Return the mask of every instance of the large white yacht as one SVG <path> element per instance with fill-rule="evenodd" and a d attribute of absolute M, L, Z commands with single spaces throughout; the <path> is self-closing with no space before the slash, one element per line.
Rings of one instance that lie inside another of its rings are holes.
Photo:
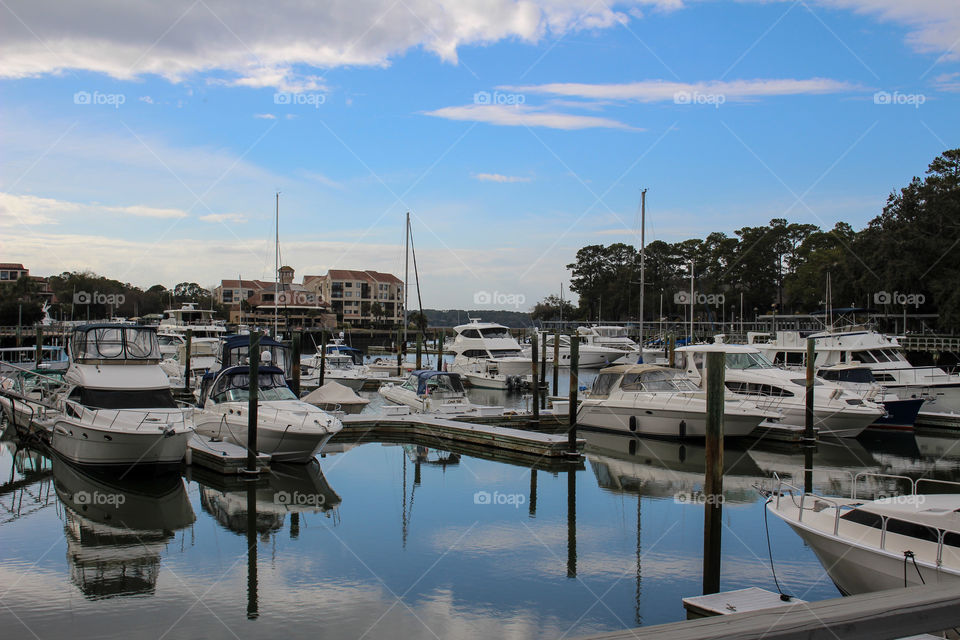
<path fill-rule="evenodd" d="M 951 374 L 936 366 L 913 367 L 907 360 L 897 339 L 862 326 L 853 326 L 842 329 L 829 329 L 821 332 L 809 333 L 794 331 L 781 331 L 773 338 L 767 333 L 748 333 L 748 342 L 762 351 L 775 362 L 781 362 L 786 366 L 799 366 L 803 364 L 807 338 L 813 338 L 815 342 L 817 368 L 842 363 L 857 362 L 869 368 L 878 382 L 902 399 L 925 399 L 920 412 L 960 413 L 960 374 Z"/>
<path fill-rule="evenodd" d="M 706 352 L 721 351 L 726 354 L 725 386 L 735 394 L 750 399 L 763 409 L 782 412 L 781 422 L 802 427 L 805 423 L 806 380 L 804 376 L 795 371 L 784 370 L 776 366 L 753 346 L 725 344 L 702 344 L 682 347 L 676 350 L 680 364 L 690 378 L 701 386 L 705 385 Z M 821 435 L 830 435 L 838 437 L 856 437 L 872 423 L 885 414 L 882 406 L 867 400 L 835 383 L 816 378 L 814 382 L 814 425 Z"/>
<path fill-rule="evenodd" d="M 220 339 L 216 338 L 193 338 L 191 342 L 190 371 L 192 387 L 198 388 L 204 375 L 215 363 L 218 355 Z M 179 389 L 185 387 L 186 345 L 184 341 L 173 356 L 164 358 L 160 365 L 169 378 L 171 389 Z"/>
<path fill-rule="evenodd" d="M 602 369 L 594 382 L 592 389 L 582 401 L 577 412 L 577 424 L 584 426 L 620 432 L 656 436 L 679 437 L 704 437 L 706 432 L 706 393 L 680 371 L 655 365 L 617 365 Z M 731 399 L 725 402 L 724 423 L 724 435 L 728 437 L 747 436 L 765 421 L 777 421 L 780 414 L 775 410 L 762 409 L 749 400 L 734 398 L 732 393 L 728 393 Z"/>
<path fill-rule="evenodd" d="M 583 369 L 594 369 L 606 366 L 624 357 L 624 352 L 618 349 L 590 343 L 591 336 L 578 333 L 578 368 Z M 571 353 L 570 344 L 571 335 L 559 334 L 558 366 L 565 367 L 570 366 Z M 545 351 L 546 362 L 554 365 L 554 343 L 556 334 L 549 332 L 539 332 L 539 343 Z M 527 358 L 532 356 L 532 346 L 526 345 L 523 349 L 524 354 Z"/>
<path fill-rule="evenodd" d="M 468 400 L 459 374 L 432 370 L 418 370 L 413 372 L 403 384 L 388 383 L 379 389 L 379 394 L 391 402 L 410 407 L 412 411 L 420 413 L 465 414 L 490 416 L 503 414 L 503 407 L 489 407 L 473 404 Z"/>
<path fill-rule="evenodd" d="M 493 388 L 506 388 L 514 377 L 526 378 L 531 372 L 532 363 L 530 357 L 524 355 L 520 345 L 505 326 L 499 324 L 482 322 L 478 319 L 471 319 L 470 323 L 455 327 L 456 336 L 449 348 L 456 354 L 454 360 L 450 367 L 450 371 L 463 375 L 473 386 Z"/>
<path fill-rule="evenodd" d="M 625 327 L 617 326 L 582 326 L 577 329 L 580 340 L 580 350 L 594 348 L 619 352 L 619 354 L 608 354 L 608 364 L 630 364 L 637 363 L 641 352 L 641 346 L 630 338 Z"/>
<path fill-rule="evenodd" d="M 163 318 L 156 329 L 161 336 L 184 336 L 189 328 L 192 332 L 193 337 L 204 338 L 220 338 L 225 336 L 227 332 L 225 325 L 222 321 L 214 319 L 215 311 L 199 308 L 197 303 L 183 303 L 179 309 L 169 309 L 164 311 Z"/>
<path fill-rule="evenodd" d="M 36 423 L 51 430 L 51 447 L 67 459 L 79 464 L 120 466 L 181 463 L 193 430 L 192 409 L 179 407 L 170 393 L 169 381 L 159 365 L 160 357 L 155 328 L 125 324 L 90 324 L 75 329 L 70 345 L 71 363 L 64 377 L 65 387 L 56 397 L 54 408 L 47 411 L 38 408 Z"/>

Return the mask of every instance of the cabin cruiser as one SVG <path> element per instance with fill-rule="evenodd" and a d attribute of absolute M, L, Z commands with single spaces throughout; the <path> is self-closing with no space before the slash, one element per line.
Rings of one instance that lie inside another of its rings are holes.
<path fill-rule="evenodd" d="M 219 350 L 220 339 L 216 338 L 192 338 L 190 352 L 190 376 L 191 384 L 198 387 L 203 377 L 216 362 Z M 186 364 L 186 341 L 179 346 L 175 355 L 164 359 L 160 365 L 169 378 L 171 388 L 180 389 L 185 387 L 184 371 Z"/>
<path fill-rule="evenodd" d="M 774 492 L 767 492 L 766 510 L 787 523 L 812 549 L 839 590 L 845 595 L 850 595 L 923 584 L 960 585 L 960 494 L 917 494 L 920 482 L 941 482 L 929 479 L 911 480 L 912 493 L 869 500 L 857 498 L 855 491 L 851 498 L 827 497 L 805 492 L 778 479 Z"/>
<path fill-rule="evenodd" d="M 902 399 L 879 383 L 870 368 L 855 362 L 826 365 L 817 369 L 817 375 L 824 380 L 834 382 L 865 399 L 882 405 L 886 413 L 870 425 L 871 429 L 912 431 L 919 412 L 924 401 L 922 398 L 914 398 Z"/>
<path fill-rule="evenodd" d="M 413 372 L 403 384 L 387 384 L 382 386 L 379 391 L 382 396 L 393 403 L 408 406 L 416 413 L 429 413 L 493 415 L 502 413 L 502 407 L 485 407 L 473 404 L 468 400 L 459 374 L 432 370 L 418 370 Z"/>
<path fill-rule="evenodd" d="M 356 365 L 353 357 L 346 352 L 328 352 L 324 358 L 319 353 L 301 358 L 301 386 L 316 387 L 320 385 L 320 367 L 324 365 L 324 381 L 335 381 L 355 391 L 359 391 L 364 385 L 367 379 L 377 377 L 386 378 L 386 372 L 373 372 L 365 365 Z"/>
<path fill-rule="evenodd" d="M 69 359 L 63 347 L 54 345 L 41 345 L 41 359 L 39 369 L 36 365 L 36 347 L 22 347 L 0 348 L 0 373 L 15 372 L 24 369 L 36 369 L 43 372 L 65 372 L 69 365 Z"/>
<path fill-rule="evenodd" d="M 802 366 L 808 337 L 815 340 L 816 367 L 842 363 L 857 362 L 869 368 L 878 382 L 902 399 L 925 399 L 921 412 L 960 413 L 960 374 L 948 373 L 936 366 L 915 367 L 908 362 L 896 338 L 884 335 L 863 326 L 853 326 L 841 329 L 830 329 L 820 332 L 779 331 L 773 339 L 769 334 L 757 332 L 748 333 L 748 342 L 776 361 L 782 361 L 785 366 Z"/>
<path fill-rule="evenodd" d="M 260 452 L 271 455 L 272 460 L 280 462 L 310 462 L 332 435 L 342 429 L 342 422 L 318 408 L 299 400 L 288 385 L 288 371 L 292 365 L 287 347 L 268 337 L 260 337 L 261 363 L 258 369 L 258 396 L 257 447 Z M 222 342 L 219 369 L 204 376 L 200 397 L 200 409 L 195 418 L 197 432 L 206 437 L 230 442 L 239 446 L 247 446 L 250 373 L 248 357 L 249 348 L 249 336 L 235 336 Z"/>
<path fill-rule="evenodd" d="M 120 324 L 90 324 L 75 328 L 70 345 L 71 364 L 64 377 L 64 387 L 56 396 L 53 405 L 38 405 L 34 422 L 51 431 L 51 446 L 58 454 L 75 463 L 93 465 L 142 465 L 179 464 L 185 453 L 188 441 L 193 432 L 193 410 L 177 406 L 171 394 L 167 376 L 159 366 L 160 358 L 155 328 Z"/>
<path fill-rule="evenodd" d="M 608 364 L 632 364 L 637 363 L 641 354 L 641 347 L 627 335 L 627 328 L 619 326 L 582 326 L 577 328 L 577 333 L 580 338 L 580 351 L 595 349 L 608 353 Z M 620 354 L 610 353 L 606 350 L 612 350 Z"/>
<path fill-rule="evenodd" d="M 737 396 L 749 399 L 762 409 L 782 412 L 781 422 L 790 425 L 805 426 L 806 379 L 797 372 L 778 368 L 753 346 L 725 344 L 699 344 L 676 349 L 678 360 L 688 376 L 703 388 L 706 382 L 706 353 L 718 350 L 726 354 L 725 386 Z M 833 382 L 814 378 L 814 426 L 820 434 L 838 437 L 856 437 L 871 424 L 886 413 L 881 406 L 863 398 Z"/>
<path fill-rule="evenodd" d="M 577 423 L 582 426 L 641 435 L 676 437 L 704 437 L 706 433 L 706 393 L 680 371 L 656 365 L 639 364 L 635 365 L 615 365 L 601 370 L 587 396 L 582 400 L 577 413 Z M 776 410 L 759 408 L 755 403 L 744 399 L 732 399 L 733 394 L 728 393 L 729 400 L 725 403 L 724 422 L 724 437 L 747 436 L 765 421 L 776 421 L 780 415 Z"/>
<path fill-rule="evenodd" d="M 494 323 L 485 323 L 472 318 L 470 323 L 455 327 L 456 336 L 449 348 L 455 353 L 455 359 L 448 369 L 463 376 L 473 385 L 479 387 L 505 389 L 516 386 L 517 381 L 522 381 L 531 373 L 532 363 L 530 357 L 524 355 L 520 345 L 505 326 Z"/>
<path fill-rule="evenodd" d="M 594 369 L 606 366 L 623 357 L 625 353 L 618 349 L 596 345 L 589 342 L 589 336 L 583 335 L 578 335 L 578 368 L 583 369 Z M 558 366 L 565 367 L 570 367 L 571 352 L 570 345 L 571 336 L 566 334 L 559 334 Z M 554 342 L 557 334 L 546 332 L 539 332 L 539 339 L 540 348 L 545 349 L 546 363 L 554 364 Z M 532 357 L 532 346 L 524 346 L 523 351 L 525 356 Z"/>
<path fill-rule="evenodd" d="M 219 338 L 225 336 L 227 331 L 223 321 L 214 319 L 215 310 L 200 309 L 197 303 L 183 303 L 179 309 L 171 309 L 165 310 L 157 329 L 158 334 L 162 336 L 185 336 L 187 330 L 191 330 L 194 338 Z"/>

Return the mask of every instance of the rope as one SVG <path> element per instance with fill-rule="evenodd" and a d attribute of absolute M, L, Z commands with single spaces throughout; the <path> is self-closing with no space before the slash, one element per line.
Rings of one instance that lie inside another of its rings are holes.
<path fill-rule="evenodd" d="M 772 553 L 768 523 L 768 510 L 767 506 L 773 498 L 771 496 L 764 505 L 763 509 L 764 513 L 764 520 L 768 550 L 768 554 L 771 570 L 776 587 L 780 595 L 780 599 L 785 602 L 788 602 L 793 596 L 785 593 L 780 586 L 776 575 Z"/>

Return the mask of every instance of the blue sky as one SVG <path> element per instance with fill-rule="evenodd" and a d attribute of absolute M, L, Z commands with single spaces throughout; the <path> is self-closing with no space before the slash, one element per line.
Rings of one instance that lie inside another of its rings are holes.
<path fill-rule="evenodd" d="M 281 191 L 281 252 L 301 277 L 333 268 L 371 268 L 403 274 L 403 212 L 412 212 L 424 306 L 473 308 L 477 291 L 512 294 L 522 310 L 560 287 L 578 247 L 593 243 L 640 242 L 636 232 L 639 188 L 648 187 L 648 239 L 672 241 L 769 222 L 774 216 L 828 227 L 842 219 L 859 228 L 879 212 L 888 194 L 923 172 L 932 157 L 957 143 L 957 99 L 960 88 L 960 4 L 947 0 L 859 0 L 757 1 L 524 2 L 343 1 L 308 7 L 280 2 L 269 6 L 201 0 L 113 7 L 105 0 L 78 6 L 19 1 L 3 3 L 0 24 L 0 261 L 22 262 L 41 276 L 82 268 L 144 286 L 193 281 L 209 286 L 236 275 L 272 279 L 274 192 Z"/>

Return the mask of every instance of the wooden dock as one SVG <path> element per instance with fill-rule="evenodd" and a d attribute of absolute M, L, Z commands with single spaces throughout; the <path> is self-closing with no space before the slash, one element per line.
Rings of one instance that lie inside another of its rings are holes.
<path fill-rule="evenodd" d="M 402 416 L 361 415 L 346 415 L 342 419 L 345 432 L 375 432 L 380 435 L 419 436 L 441 441 L 449 441 L 547 458 L 580 460 L 585 443 L 584 439 L 577 439 L 577 453 L 569 452 L 567 437 L 552 434 L 453 420 L 418 414 Z"/>
<path fill-rule="evenodd" d="M 190 439 L 184 461 L 187 466 L 201 466 L 222 474 L 238 475 L 244 473 L 247 465 L 247 448 L 223 441 L 216 441 L 204 436 L 194 434 Z M 268 469 L 271 455 L 263 453 L 257 453 L 257 471 L 263 471 Z"/>

